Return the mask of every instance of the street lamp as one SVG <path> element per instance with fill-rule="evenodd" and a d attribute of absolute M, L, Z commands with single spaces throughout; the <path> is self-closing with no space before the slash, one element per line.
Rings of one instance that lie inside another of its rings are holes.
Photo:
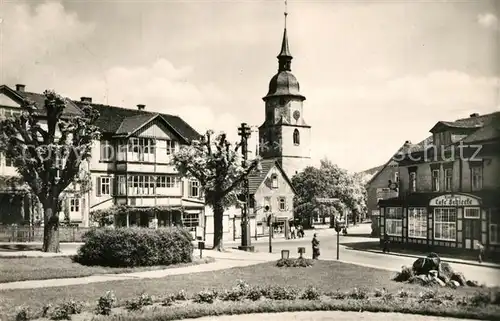
<path fill-rule="evenodd" d="M 241 250 L 254 252 L 254 248 L 251 244 L 250 232 L 248 215 L 249 203 L 249 187 L 248 176 L 243 181 L 243 201 L 241 227 L 241 246 L 238 248 Z M 242 165 L 244 168 L 248 165 L 246 163 L 248 156 L 248 139 L 251 134 L 251 129 L 246 123 L 242 123 L 238 130 L 238 134 L 241 138 L 242 156 L 243 156 Z"/>

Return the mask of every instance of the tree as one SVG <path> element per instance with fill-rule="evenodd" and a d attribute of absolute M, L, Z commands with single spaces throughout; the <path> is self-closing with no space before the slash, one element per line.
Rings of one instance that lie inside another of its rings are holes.
<path fill-rule="evenodd" d="M 293 177 L 292 182 L 297 192 L 295 200 L 296 217 L 301 217 L 306 223 L 311 223 L 311 216 L 313 212 L 327 213 L 329 216 L 332 213 L 343 213 L 345 209 L 350 210 L 353 215 L 355 223 L 360 214 L 366 210 L 366 192 L 361 180 L 326 159 L 321 161 L 320 168 L 308 167 Z M 331 204 L 324 204 L 316 200 L 319 198 L 336 198 L 339 200 Z"/>
<path fill-rule="evenodd" d="M 214 231 L 213 248 L 220 251 L 223 249 L 222 239 L 223 233 L 223 220 L 224 210 L 235 203 L 237 195 L 241 190 L 241 184 L 246 177 L 254 170 L 258 167 L 260 163 L 258 158 L 246 162 L 244 167 L 241 156 L 239 152 L 240 144 L 238 144 L 234 147 L 228 142 L 224 133 L 217 135 L 213 141 L 213 131 L 207 131 L 200 141 L 194 141 L 188 146 L 184 147 L 178 152 L 174 154 L 172 162 L 181 175 L 198 180 L 206 203 L 213 209 L 214 217 Z"/>
<path fill-rule="evenodd" d="M 90 173 L 82 170 L 86 161 L 90 158 L 93 140 L 99 139 L 100 134 L 98 129 L 94 124 L 98 117 L 98 113 L 89 105 L 81 107 L 83 114 L 79 116 L 67 116 L 63 114 L 66 107 L 66 100 L 52 91 L 44 91 L 44 110 L 36 107 L 33 102 L 26 100 L 22 103 L 22 114 L 14 118 L 5 119 L 0 122 L 0 149 L 7 157 L 11 159 L 18 173 L 42 205 L 43 209 L 44 234 L 43 247 L 43 252 L 59 252 L 59 212 L 64 193 L 84 193 L 90 189 Z"/>

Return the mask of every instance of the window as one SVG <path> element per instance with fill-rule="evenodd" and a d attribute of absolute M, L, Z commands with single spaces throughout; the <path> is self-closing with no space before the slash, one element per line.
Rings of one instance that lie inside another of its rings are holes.
<path fill-rule="evenodd" d="M 275 174 L 274 173 L 271 177 L 271 186 L 273 189 L 277 189 L 278 187 L 278 176 Z"/>
<path fill-rule="evenodd" d="M 490 218 L 489 223 L 490 221 L 489 230 L 489 236 L 490 244 L 500 244 L 500 208 L 490 209 Z"/>
<path fill-rule="evenodd" d="M 196 198 L 200 196 L 199 189 L 199 182 L 197 181 L 190 181 L 189 190 L 189 197 L 191 197 Z"/>
<path fill-rule="evenodd" d="M 480 217 L 480 209 L 479 207 L 473 208 L 475 207 L 465 207 L 464 210 L 464 218 L 471 219 L 479 219 Z"/>
<path fill-rule="evenodd" d="M 124 175 L 119 175 L 118 177 L 117 175 L 118 181 L 118 195 L 126 195 L 126 179 Z"/>
<path fill-rule="evenodd" d="M 439 191 L 440 175 L 440 170 L 438 169 L 433 169 L 432 172 L 432 190 L 433 192 L 437 192 Z"/>
<path fill-rule="evenodd" d="M 134 176 L 129 176 L 128 181 L 128 195 L 154 195 L 156 191 L 155 190 L 155 185 L 156 183 L 155 176 L 143 175 L 132 175 Z"/>
<path fill-rule="evenodd" d="M 103 161 L 108 161 L 113 160 L 114 154 L 114 150 L 112 145 L 111 142 L 105 140 L 100 142 L 101 153 L 100 154 L 100 160 Z"/>
<path fill-rule="evenodd" d="M 196 227 L 198 227 L 200 222 L 199 217 L 199 213 L 189 213 L 183 212 L 182 217 L 184 227 L 189 228 L 187 229 L 194 232 L 195 230 L 196 232 Z"/>
<path fill-rule="evenodd" d="M 416 172 L 410 172 L 409 175 L 409 188 L 410 192 L 416 192 L 416 183 L 417 185 L 416 178 Z"/>
<path fill-rule="evenodd" d="M 482 189 L 482 167 L 476 166 L 472 167 L 471 168 L 471 187 L 473 191 L 477 191 Z"/>
<path fill-rule="evenodd" d="M 456 230 L 457 212 L 456 208 L 434 208 L 434 239 L 437 240 L 452 241 L 456 241 Z"/>
<path fill-rule="evenodd" d="M 11 167 L 13 166 L 13 162 L 12 162 L 11 158 L 10 158 L 6 156 L 5 157 L 5 166 L 7 167 Z"/>
<path fill-rule="evenodd" d="M 282 211 L 286 211 L 286 199 L 284 197 L 280 197 L 278 200 L 279 204 L 279 210 Z"/>
<path fill-rule="evenodd" d="M 397 183 L 399 182 L 399 172 L 397 171 L 395 172 L 394 173 L 394 182 Z"/>
<path fill-rule="evenodd" d="M 101 177 L 101 195 L 110 195 L 111 193 L 111 178 L 109 177 Z"/>
<path fill-rule="evenodd" d="M 80 202 L 79 198 L 71 198 L 70 201 L 70 212 L 80 212 Z"/>
<path fill-rule="evenodd" d="M 128 151 L 130 155 L 129 160 L 134 161 L 155 162 L 155 148 L 156 143 L 154 139 L 144 138 L 131 138 L 129 141 L 129 147 Z"/>
<path fill-rule="evenodd" d="M 167 155 L 171 155 L 175 153 L 176 147 L 176 141 L 172 140 L 167 140 L 166 143 L 166 153 Z"/>
<path fill-rule="evenodd" d="M 444 185 L 445 191 L 451 191 L 452 189 L 452 184 L 453 180 L 452 177 L 453 173 L 452 168 L 445 168 L 444 171 L 444 181 L 445 187 Z"/>
<path fill-rule="evenodd" d="M 295 129 L 293 133 L 293 141 L 294 145 L 300 145 L 300 134 L 298 130 L 299 129 Z"/>
<path fill-rule="evenodd" d="M 402 236 L 402 208 L 388 207 L 385 211 L 385 222 L 386 226 L 385 228 L 388 235 L 398 236 Z"/>
<path fill-rule="evenodd" d="M 408 237 L 419 238 L 427 238 L 427 213 L 426 208 L 408 208 Z"/>

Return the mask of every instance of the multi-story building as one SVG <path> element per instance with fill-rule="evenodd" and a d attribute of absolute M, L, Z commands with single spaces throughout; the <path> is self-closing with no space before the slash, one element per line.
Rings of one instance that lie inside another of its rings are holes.
<path fill-rule="evenodd" d="M 204 228 L 204 203 L 198 182 L 181 178 L 173 166 L 169 163 L 174 152 L 191 141 L 200 137 L 196 131 L 178 116 L 151 112 L 146 110 L 144 105 L 137 105 L 136 110 L 93 103 L 91 98 L 82 97 L 80 101 L 67 100 L 67 107 L 65 113 L 69 116 L 81 113 L 81 104 L 89 104 L 100 113 L 96 124 L 100 129 L 102 136 L 100 141 L 96 141 L 92 150 L 92 157 L 87 166 L 92 178 L 92 190 L 79 196 L 67 195 L 61 211 L 61 218 L 68 212 L 70 221 L 81 226 L 90 226 L 89 213 L 93 211 L 108 209 L 112 207 L 128 208 L 125 213 L 116 215 L 115 224 L 119 226 L 169 226 L 173 224 L 181 224 L 194 230 L 198 227 Z M 4 115 L 18 112 L 23 98 L 28 98 L 35 102 L 38 109 L 43 110 L 44 98 L 42 94 L 26 92 L 24 85 L 17 85 L 16 91 L 4 85 L 0 87 L 0 110 Z M 20 223 L 27 220 L 31 217 L 19 200 L 13 207 L 12 202 L 2 201 L 2 223 Z M 3 160 L 0 169 L 1 176 L 16 176 L 15 169 L 7 160 Z M 9 186 L 4 186 L 4 195 L 10 195 Z"/>
<path fill-rule="evenodd" d="M 387 234 L 391 241 L 406 246 L 420 247 L 429 250 L 437 248 L 454 248 L 460 250 L 475 250 L 478 242 L 484 245 L 488 251 L 500 251 L 500 112 L 483 115 L 473 114 L 468 118 L 460 119 L 453 122 L 440 121 L 430 131 L 432 135 L 432 143 L 424 144 L 421 149 L 398 155 L 399 173 L 399 197 L 379 201 L 381 212 L 381 235 Z"/>

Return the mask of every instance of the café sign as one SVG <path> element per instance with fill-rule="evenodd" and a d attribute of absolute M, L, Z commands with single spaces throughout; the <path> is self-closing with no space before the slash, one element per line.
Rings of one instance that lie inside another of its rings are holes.
<path fill-rule="evenodd" d="M 444 195 L 431 199 L 429 206 L 448 206 L 452 207 L 469 206 L 480 206 L 479 200 L 473 197 L 466 195 L 460 195 L 448 194 Z"/>

